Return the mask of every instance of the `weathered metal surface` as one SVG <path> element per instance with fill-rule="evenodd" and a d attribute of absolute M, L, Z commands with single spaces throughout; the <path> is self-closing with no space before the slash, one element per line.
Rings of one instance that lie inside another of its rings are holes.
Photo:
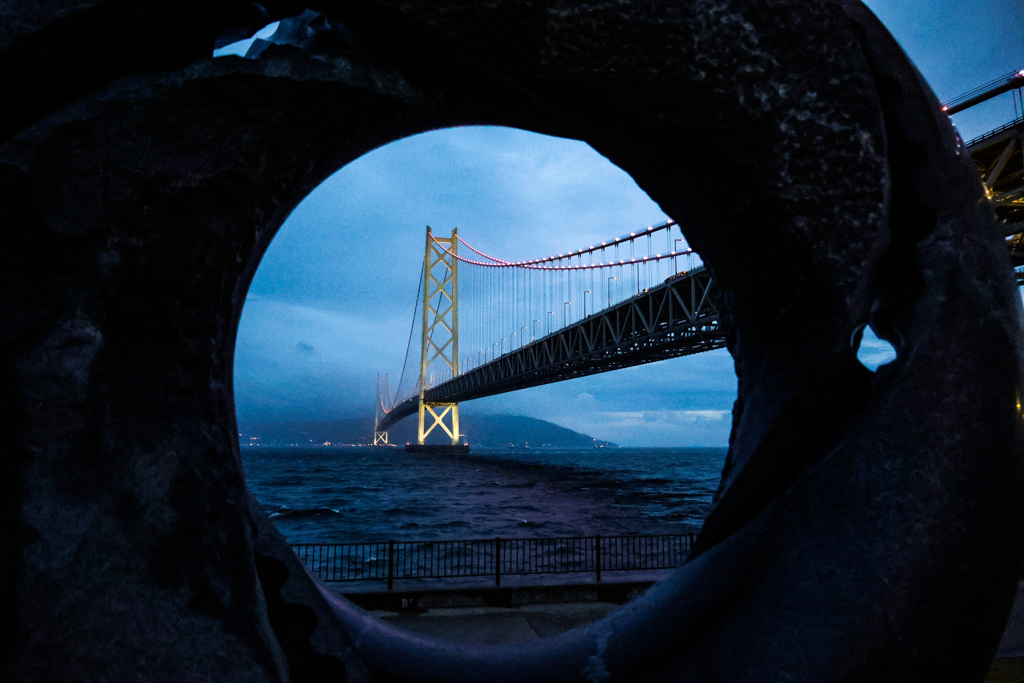
<path fill-rule="evenodd" d="M 0 472 L 1 677 L 12 680 L 126 679 L 503 681 L 706 680 L 980 680 L 996 647 L 1022 563 L 1021 309 L 1008 259 L 974 170 L 929 90 L 881 26 L 858 3 L 785 0 L 698 0 L 686 3 L 391 2 L 383 0 L 200 4 L 191 2 L 131 10 L 112 0 L 7 2 L 0 40 L 0 87 L 7 96 L 0 125 L 0 203 L 5 211 L 0 293 L 4 316 L 0 406 L 11 425 Z M 694 558 L 641 598 L 590 627 L 522 646 L 463 648 L 395 631 L 348 604 L 323 596 L 247 492 L 239 463 L 231 385 L 234 334 L 249 280 L 276 229 L 309 189 L 342 165 L 377 145 L 437 126 L 485 122 L 583 139 L 629 173 L 686 231 L 721 287 L 720 311 L 739 379 L 728 465 Z M 282 40 L 251 59 L 207 59 L 216 40 L 308 8 L 315 13 L 282 25 Z M 867 321 L 898 348 L 898 359 L 872 375 L 856 364 L 850 340 Z M 742 192 L 716 181 L 739 169 L 747 180 Z"/>

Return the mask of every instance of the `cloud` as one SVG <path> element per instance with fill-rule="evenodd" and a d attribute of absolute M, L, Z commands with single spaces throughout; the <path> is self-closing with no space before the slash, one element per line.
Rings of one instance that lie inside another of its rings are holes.
<path fill-rule="evenodd" d="M 696 421 L 700 420 L 707 421 L 719 421 L 726 420 L 728 416 L 731 416 L 731 410 L 697 410 L 693 411 L 681 411 L 683 420 L 686 421 Z"/>
<path fill-rule="evenodd" d="M 655 423 L 661 423 L 667 425 L 676 425 L 701 421 L 723 421 L 731 414 L 731 410 L 720 409 L 718 410 L 671 410 L 649 411 L 611 411 L 600 413 L 603 418 L 609 422 L 638 423 L 650 424 Z"/>
<path fill-rule="evenodd" d="M 408 322 L 383 315 L 370 319 L 324 308 L 260 297 L 248 298 L 239 327 L 235 351 L 234 378 L 237 409 L 241 417 L 267 417 L 266 413 L 276 413 L 280 419 L 334 419 L 372 411 L 377 373 L 400 369 L 408 336 Z"/>
<path fill-rule="evenodd" d="M 727 445 L 731 422 L 728 418 L 732 412 L 727 410 L 685 411 L 602 411 L 593 413 L 573 424 L 572 428 L 603 440 L 607 440 L 628 446 L 708 446 L 723 447 Z"/>
<path fill-rule="evenodd" d="M 873 371 L 879 367 L 896 359 L 896 350 L 892 344 L 877 337 L 870 326 L 864 328 L 859 346 L 856 355 L 861 364 Z"/>
<path fill-rule="evenodd" d="M 724 350 L 693 356 L 514 392 L 467 403 L 465 409 L 517 413 L 548 420 L 594 437 L 629 446 L 726 446 L 731 428 L 731 410 L 735 395 L 735 379 L 732 374 L 731 357 Z M 716 368 L 709 376 L 709 368 Z"/>

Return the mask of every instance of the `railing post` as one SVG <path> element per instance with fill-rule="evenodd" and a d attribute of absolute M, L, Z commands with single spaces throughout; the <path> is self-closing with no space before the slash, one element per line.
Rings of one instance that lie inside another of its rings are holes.
<path fill-rule="evenodd" d="M 387 563 L 387 588 L 389 591 L 393 589 L 394 573 L 394 540 L 388 540 Z"/>
<path fill-rule="evenodd" d="M 502 539 L 499 537 L 495 537 L 495 585 L 500 587 L 501 575 L 501 543 Z"/>
<path fill-rule="evenodd" d="M 596 575 L 596 581 L 601 582 L 601 535 L 595 535 L 595 553 Z"/>

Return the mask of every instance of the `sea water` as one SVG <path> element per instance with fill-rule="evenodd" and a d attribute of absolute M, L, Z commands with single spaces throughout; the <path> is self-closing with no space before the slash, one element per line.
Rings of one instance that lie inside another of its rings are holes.
<path fill-rule="evenodd" d="M 687 533 L 699 530 L 719 481 L 726 450 L 722 448 L 594 448 L 582 450 L 544 449 L 479 449 L 468 455 L 407 454 L 403 449 L 382 447 L 302 448 L 245 447 L 241 453 L 248 486 L 283 535 L 292 543 L 324 543 L 396 540 L 466 539 Z"/>

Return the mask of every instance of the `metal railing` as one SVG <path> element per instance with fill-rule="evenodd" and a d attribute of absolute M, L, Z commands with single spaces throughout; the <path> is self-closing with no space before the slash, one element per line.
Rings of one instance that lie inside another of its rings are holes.
<path fill-rule="evenodd" d="M 978 143 L 998 135 L 1007 130 L 1024 123 L 1024 117 L 1018 117 L 1012 121 L 990 131 L 974 138 L 964 144 L 964 147 L 968 149 Z"/>
<path fill-rule="evenodd" d="M 693 544 L 694 534 L 563 537 L 557 538 L 540 538 L 410 541 L 322 544 L 291 544 L 292 549 L 318 579 L 326 582 L 369 580 L 386 581 L 389 591 L 397 579 L 473 577 L 494 577 L 495 585 L 500 586 L 502 577 L 512 575 L 577 573 L 594 573 L 599 582 L 603 572 L 618 571 L 670 569 L 679 566 L 687 557 Z"/>

